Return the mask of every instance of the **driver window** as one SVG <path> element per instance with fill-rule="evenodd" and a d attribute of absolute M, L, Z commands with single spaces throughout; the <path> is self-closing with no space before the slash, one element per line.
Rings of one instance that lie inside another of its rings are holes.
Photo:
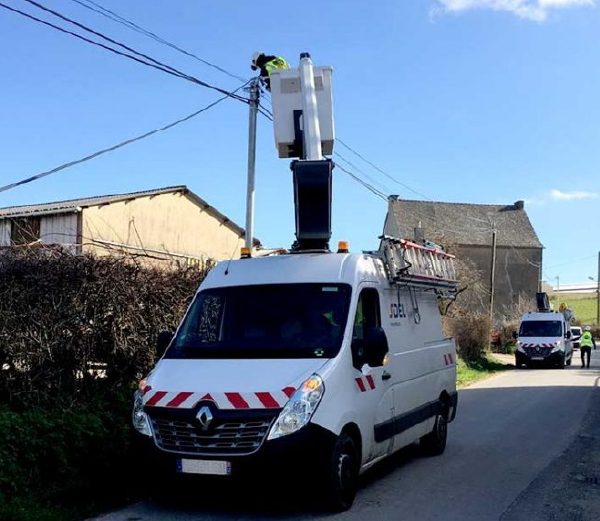
<path fill-rule="evenodd" d="M 354 323 L 353 334 L 353 340 L 363 340 L 366 328 L 381 327 L 379 296 L 377 289 L 373 288 L 366 288 L 361 291 L 357 305 L 357 309 Z"/>

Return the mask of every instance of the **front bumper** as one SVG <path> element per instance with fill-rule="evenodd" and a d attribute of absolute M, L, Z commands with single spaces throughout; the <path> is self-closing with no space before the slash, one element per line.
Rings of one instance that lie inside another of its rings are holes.
<path fill-rule="evenodd" d="M 530 365 L 534 364 L 553 365 L 559 365 L 565 357 L 565 353 L 561 351 L 554 352 L 549 354 L 545 356 L 541 355 L 539 357 L 535 356 L 530 356 L 525 353 L 519 351 L 515 351 L 516 365 Z"/>
<path fill-rule="evenodd" d="M 165 451 L 157 447 L 152 437 L 137 435 L 137 442 L 146 471 L 151 475 L 159 475 L 163 477 L 177 475 L 177 463 L 180 458 L 193 459 L 227 461 L 231 462 L 231 477 L 255 477 L 259 475 L 278 475 L 282 473 L 300 475 L 308 473 L 314 470 L 315 466 L 324 464 L 330 454 L 336 439 L 335 434 L 322 427 L 315 424 L 310 423 L 296 433 L 273 440 L 265 440 L 261 446 L 255 453 L 247 455 L 229 455 L 211 456 L 178 454 Z"/>

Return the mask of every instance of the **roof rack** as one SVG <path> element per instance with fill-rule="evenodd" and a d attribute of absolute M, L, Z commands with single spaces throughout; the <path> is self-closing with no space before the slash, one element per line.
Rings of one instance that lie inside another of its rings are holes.
<path fill-rule="evenodd" d="M 380 237 L 381 243 L 379 253 L 383 260 L 390 283 L 394 285 L 408 285 L 425 289 L 434 289 L 439 296 L 453 298 L 456 294 L 458 284 L 454 256 L 444 251 L 438 245 L 422 245 L 403 239 L 384 235 Z"/>

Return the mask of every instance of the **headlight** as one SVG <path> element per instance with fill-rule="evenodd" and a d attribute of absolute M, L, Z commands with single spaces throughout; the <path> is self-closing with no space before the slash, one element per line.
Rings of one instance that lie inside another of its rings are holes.
<path fill-rule="evenodd" d="M 134 395 L 134 404 L 132 414 L 132 422 L 135 429 L 141 434 L 146 436 L 150 436 L 152 435 L 147 414 L 143 410 L 143 401 L 142 394 L 138 389 Z"/>
<path fill-rule="evenodd" d="M 525 353 L 525 351 L 523 347 L 522 346 L 522 342 L 518 341 L 517 344 L 517 350 L 523 353 Z"/>
<path fill-rule="evenodd" d="M 295 432 L 302 428 L 309 422 L 324 394 L 324 385 L 321 377 L 315 374 L 305 381 L 289 400 L 272 426 L 267 439 L 272 440 Z"/>
<path fill-rule="evenodd" d="M 557 352 L 561 350 L 561 346 L 560 341 L 556 341 L 552 350 L 551 349 L 551 353 Z"/>

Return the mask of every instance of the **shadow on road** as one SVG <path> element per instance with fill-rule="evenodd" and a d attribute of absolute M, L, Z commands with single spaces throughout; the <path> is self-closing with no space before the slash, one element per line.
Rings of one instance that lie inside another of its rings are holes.
<path fill-rule="evenodd" d="M 178 513 L 189 515 L 196 514 L 213 519 L 264 519 L 268 518 L 272 519 L 301 517 L 304 519 L 329 515 L 314 497 L 316 492 L 310 479 L 290 481 L 288 477 L 281 475 L 265 480 L 261 478 L 260 482 L 250 482 L 246 480 L 220 480 L 189 479 L 182 483 L 175 494 L 167 498 L 154 499 L 150 502 L 154 507 L 170 512 L 174 519 Z M 361 476 L 359 495 L 365 494 L 371 486 L 421 456 L 418 444 L 414 444 L 399 451 L 391 457 L 387 458 L 370 469 Z"/>

